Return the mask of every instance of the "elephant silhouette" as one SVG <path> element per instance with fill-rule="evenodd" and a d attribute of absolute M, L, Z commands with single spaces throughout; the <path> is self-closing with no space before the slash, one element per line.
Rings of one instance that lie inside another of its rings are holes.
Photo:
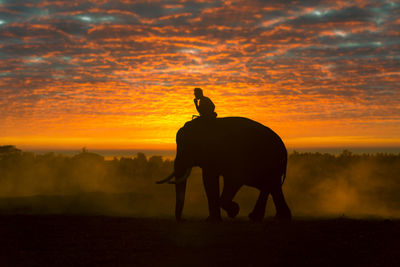
<path fill-rule="evenodd" d="M 221 215 L 220 208 L 224 209 L 230 217 L 234 218 L 239 213 L 239 205 L 233 201 L 234 196 L 243 185 L 254 187 L 260 190 L 260 194 L 253 210 L 248 217 L 254 221 L 261 221 L 264 217 L 268 197 L 271 193 L 276 209 L 276 218 L 291 219 L 291 212 L 285 200 L 282 190 L 282 185 L 286 176 L 287 156 L 287 151 L 283 142 L 279 136 L 269 128 L 255 121 L 241 117 L 227 117 L 204 120 L 199 118 L 188 122 L 177 132 L 176 138 L 177 148 L 173 174 L 156 183 L 175 183 L 176 197 L 175 217 L 179 221 L 182 217 L 186 188 L 186 180 L 189 176 L 192 167 L 197 166 L 202 169 L 203 182 L 208 201 L 209 214 L 208 221 L 221 221 Z M 221 196 L 219 188 L 219 176 L 223 176 L 224 184 Z"/>

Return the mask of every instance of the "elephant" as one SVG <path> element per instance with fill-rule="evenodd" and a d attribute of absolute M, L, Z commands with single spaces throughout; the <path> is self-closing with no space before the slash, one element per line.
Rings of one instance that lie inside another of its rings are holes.
<path fill-rule="evenodd" d="M 183 127 L 178 130 L 176 137 L 177 148 L 173 174 L 157 182 L 175 184 L 176 197 L 175 216 L 177 221 L 181 221 L 185 197 L 186 187 L 186 181 L 190 174 L 192 167 L 199 166 L 202 170 L 203 183 L 208 201 L 209 216 L 207 221 L 221 221 L 221 215 L 220 208 L 224 209 L 231 218 L 235 218 L 239 211 L 239 205 L 233 201 L 234 196 L 243 185 L 257 188 L 260 192 L 258 199 L 253 210 L 249 215 L 251 221 L 261 221 L 264 217 L 268 197 L 271 193 L 276 209 L 276 218 L 291 219 L 291 212 L 285 200 L 282 190 L 282 186 L 286 176 L 287 150 L 281 138 L 269 128 L 253 120 L 243 117 L 201 118 L 186 122 Z M 223 177 L 223 190 L 220 196 L 219 176 Z"/>

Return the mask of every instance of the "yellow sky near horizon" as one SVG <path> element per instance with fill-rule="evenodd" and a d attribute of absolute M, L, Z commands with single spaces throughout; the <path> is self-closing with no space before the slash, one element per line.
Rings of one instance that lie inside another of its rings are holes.
<path fill-rule="evenodd" d="M 170 103 L 177 100 L 167 96 L 163 101 L 155 99 L 151 105 L 154 110 L 154 115 L 141 116 L 137 115 L 104 115 L 100 116 L 92 115 L 87 116 L 70 114 L 42 119 L 33 117 L 29 120 L 18 120 L 14 119 L 11 126 L 8 130 L 11 136 L 0 136 L 0 144 L 12 144 L 22 148 L 37 149 L 43 148 L 50 149 L 76 149 L 82 147 L 87 147 L 91 149 L 175 149 L 175 136 L 177 131 L 196 112 L 192 99 L 192 88 L 187 88 L 186 99 L 182 98 L 172 105 Z M 288 148 L 349 147 L 400 147 L 399 128 L 398 123 L 382 122 L 381 120 L 367 121 L 358 120 L 353 118 L 321 120 L 317 118 L 309 118 L 300 112 L 293 111 L 286 113 L 282 110 L 286 105 L 281 101 L 274 101 L 264 98 L 268 104 L 265 108 L 258 99 L 247 99 L 247 103 L 235 104 L 236 99 L 232 99 L 228 96 L 218 96 L 214 90 L 205 91 L 214 100 L 219 117 L 232 116 L 244 116 L 258 121 L 271 128 L 281 136 Z M 171 107 L 170 114 L 165 114 L 169 111 L 154 108 L 158 102 L 161 107 Z M 129 102 L 122 106 L 117 109 L 132 109 Z M 218 100 L 221 98 L 227 99 L 224 101 Z M 132 103 L 136 100 L 132 97 Z"/>

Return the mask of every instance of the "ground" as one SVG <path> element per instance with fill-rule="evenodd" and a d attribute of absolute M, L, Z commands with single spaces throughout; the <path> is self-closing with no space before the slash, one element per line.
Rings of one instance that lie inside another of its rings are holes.
<path fill-rule="evenodd" d="M 142 218 L 66 215 L 1 215 L 0 220 L 0 266 L 7 266 L 223 266 L 400 266 L 400 221 L 395 220 L 373 219 L 366 220 L 341 218 L 337 219 L 318 219 L 296 218 L 291 222 L 282 222 L 269 219 L 261 223 L 252 223 L 245 219 L 228 220 L 218 224 L 206 223 L 199 219 L 194 218 L 178 224 L 171 218 Z"/>

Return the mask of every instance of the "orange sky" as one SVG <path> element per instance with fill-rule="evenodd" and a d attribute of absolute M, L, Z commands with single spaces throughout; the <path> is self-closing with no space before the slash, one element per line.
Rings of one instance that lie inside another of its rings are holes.
<path fill-rule="evenodd" d="M 317 1 L 293 2 L 271 1 L 266 4 L 260 1 L 130 1 L 37 1 L 33 4 L 0 0 L 0 144 L 12 144 L 22 148 L 64 148 L 157 149 L 175 149 L 175 132 L 196 112 L 193 103 L 193 87 L 202 87 L 206 95 L 214 101 L 219 116 L 245 116 L 260 122 L 276 131 L 290 148 L 319 147 L 400 147 L 400 21 L 399 4 L 393 1 Z"/>

